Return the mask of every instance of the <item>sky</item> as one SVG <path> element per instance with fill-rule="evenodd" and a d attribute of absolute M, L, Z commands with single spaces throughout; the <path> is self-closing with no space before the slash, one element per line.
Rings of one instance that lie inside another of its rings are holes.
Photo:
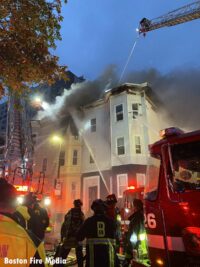
<path fill-rule="evenodd" d="M 138 35 L 136 31 L 140 21 L 143 17 L 154 19 L 175 9 L 195 1 L 183 0 L 109 0 L 69 0 L 67 4 L 63 6 L 62 12 L 64 17 L 61 30 L 62 40 L 57 43 L 57 48 L 55 52 L 60 58 L 60 64 L 67 65 L 70 70 L 79 76 L 83 75 L 87 79 L 94 80 L 110 65 L 115 65 L 118 74 L 120 77 L 124 68 L 133 45 Z M 199 32 L 200 24 L 200 19 L 196 20 L 171 27 L 167 27 L 157 30 L 148 33 L 146 37 L 141 36 L 137 42 L 135 49 L 126 70 L 124 74 L 125 75 L 133 71 L 138 71 L 151 68 L 155 68 L 162 73 L 168 73 L 176 69 L 199 68 L 200 48 L 200 36 Z"/>

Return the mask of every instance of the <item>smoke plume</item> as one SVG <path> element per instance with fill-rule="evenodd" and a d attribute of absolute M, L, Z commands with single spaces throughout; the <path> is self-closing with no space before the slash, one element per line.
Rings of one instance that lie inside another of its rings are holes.
<path fill-rule="evenodd" d="M 42 119 L 46 117 L 50 117 L 52 119 L 57 119 L 58 117 L 65 121 L 69 115 L 69 111 L 73 108 L 74 109 L 79 109 L 80 107 L 90 103 L 102 97 L 103 92 L 107 89 L 112 87 L 116 85 L 117 81 L 117 77 L 114 64 L 106 69 L 100 77 L 93 81 L 86 81 L 79 83 L 74 83 L 69 89 L 65 89 L 62 95 L 56 97 L 55 103 L 50 105 L 46 105 L 44 110 L 38 112 L 38 119 Z"/>
<path fill-rule="evenodd" d="M 178 69 L 164 75 L 153 69 L 148 70 L 129 73 L 126 77 L 124 82 L 131 82 L 135 83 L 148 82 L 155 93 L 156 93 L 163 103 L 164 107 L 170 115 L 171 123 L 175 126 L 190 130 L 195 130 L 200 128 L 200 118 L 199 120 L 200 112 L 200 71 L 197 69 Z"/>
<path fill-rule="evenodd" d="M 189 130 L 200 129 L 199 117 L 200 113 L 200 71 L 197 69 L 184 69 L 186 70 L 178 69 L 166 74 L 161 74 L 157 69 L 149 69 L 147 70 L 131 72 L 127 75 L 122 83 L 139 83 L 148 82 L 152 89 L 163 103 L 162 110 L 165 109 L 170 116 L 171 124 L 178 127 Z M 90 103 L 102 97 L 105 90 L 116 86 L 119 79 L 115 65 L 110 65 L 99 78 L 93 81 L 86 81 L 72 85 L 70 89 L 65 89 L 63 95 L 56 97 L 55 103 L 46 107 L 45 110 L 38 113 L 38 118 L 41 119 L 45 117 L 49 117 L 56 120 L 59 118 L 61 125 L 69 121 L 70 113 L 70 109 L 79 109 L 80 107 Z"/>

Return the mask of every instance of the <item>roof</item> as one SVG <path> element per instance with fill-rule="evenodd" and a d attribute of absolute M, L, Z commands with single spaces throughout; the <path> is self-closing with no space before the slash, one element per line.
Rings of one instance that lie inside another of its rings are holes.
<path fill-rule="evenodd" d="M 109 100 L 109 99 L 112 95 L 116 95 L 122 93 L 122 92 L 126 92 L 128 94 L 142 93 L 144 92 L 150 103 L 154 106 L 159 106 L 161 105 L 161 101 L 159 100 L 157 96 L 153 91 L 150 86 L 147 82 L 139 84 L 131 83 L 125 83 L 113 88 L 109 89 L 104 92 L 103 98 L 99 99 L 98 100 L 84 106 L 84 108 L 90 108 L 95 107 L 101 105 Z"/>

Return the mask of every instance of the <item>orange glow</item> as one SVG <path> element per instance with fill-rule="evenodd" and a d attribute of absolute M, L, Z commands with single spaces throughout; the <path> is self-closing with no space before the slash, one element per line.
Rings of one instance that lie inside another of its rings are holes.
<path fill-rule="evenodd" d="M 180 202 L 179 205 L 182 209 L 186 211 L 189 210 L 188 203 L 189 202 Z"/>
<path fill-rule="evenodd" d="M 27 192 L 28 190 L 28 186 L 26 185 L 14 185 L 14 187 L 15 187 L 17 191 Z"/>
<path fill-rule="evenodd" d="M 135 186 L 130 186 L 126 189 L 135 189 Z"/>
<path fill-rule="evenodd" d="M 156 263 L 161 266 L 165 264 L 164 263 L 162 259 L 158 259 L 157 258 Z"/>

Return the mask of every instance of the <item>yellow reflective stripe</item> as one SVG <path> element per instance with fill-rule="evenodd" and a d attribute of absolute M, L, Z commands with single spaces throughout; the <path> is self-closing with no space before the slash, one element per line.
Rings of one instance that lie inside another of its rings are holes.
<path fill-rule="evenodd" d="M 87 239 L 86 243 L 89 244 L 94 244 L 98 245 L 99 244 L 103 244 L 107 245 L 110 244 L 115 245 L 116 243 L 115 239 L 103 238 L 91 238 Z"/>
<path fill-rule="evenodd" d="M 112 245 L 110 243 L 109 246 L 109 255 L 110 267 L 114 267 L 114 250 Z"/>
<path fill-rule="evenodd" d="M 90 263 L 90 267 L 95 267 L 94 264 L 94 248 L 93 244 L 89 244 L 89 251 Z"/>
<path fill-rule="evenodd" d="M 115 265 L 114 253 L 114 249 L 113 245 L 115 245 L 115 241 L 114 239 L 104 238 L 90 238 L 89 240 L 88 238 L 86 242 L 89 247 L 90 266 L 91 267 L 95 267 L 94 264 L 94 245 L 105 245 L 109 246 L 109 260 L 110 264 L 109 267 L 114 267 Z"/>

